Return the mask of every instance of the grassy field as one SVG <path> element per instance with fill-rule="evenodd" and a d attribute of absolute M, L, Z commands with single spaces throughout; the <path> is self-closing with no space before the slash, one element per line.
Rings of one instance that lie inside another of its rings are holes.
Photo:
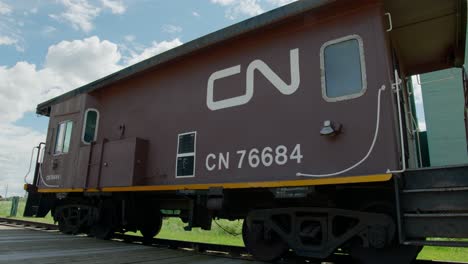
<path fill-rule="evenodd" d="M 164 220 L 163 226 L 161 231 L 157 237 L 159 238 L 168 239 L 188 241 L 209 243 L 230 245 L 243 246 L 243 243 L 241 235 L 231 235 L 234 234 L 240 234 L 242 225 L 242 221 L 232 221 L 220 220 L 216 222 L 223 228 L 221 228 L 214 222 L 211 231 L 206 231 L 196 228 L 189 232 L 184 231 L 183 228 L 185 224 L 177 218 L 169 218 Z M 421 252 L 418 259 L 434 260 L 449 261 L 468 262 L 468 248 L 455 248 L 433 247 L 425 247 Z M 11 201 L 0 201 L 0 217 L 4 217 L 9 215 L 11 206 Z M 17 218 L 21 218 L 25 204 L 24 200 L 22 199 L 19 205 Z M 33 220 L 42 222 L 53 223 L 52 217 L 49 215 L 45 218 L 36 218 Z M 229 231 L 228 234 L 225 230 Z"/>

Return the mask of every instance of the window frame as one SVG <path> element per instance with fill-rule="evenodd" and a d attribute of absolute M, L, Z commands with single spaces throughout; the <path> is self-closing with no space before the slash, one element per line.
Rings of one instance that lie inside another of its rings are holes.
<path fill-rule="evenodd" d="M 367 79 L 365 57 L 365 51 L 362 37 L 356 34 L 352 34 L 347 36 L 335 39 L 325 42 L 322 46 L 320 50 L 320 58 L 321 80 L 321 84 L 322 96 L 325 101 L 330 102 L 337 102 L 341 101 L 354 99 L 360 97 L 366 93 L 368 84 L 367 83 Z M 343 42 L 349 41 L 350 40 L 357 40 L 358 42 L 360 56 L 361 74 L 361 79 L 362 85 L 361 89 L 358 93 L 350 94 L 345 95 L 337 97 L 328 97 L 327 94 L 326 76 L 325 65 L 325 49 L 330 46 Z"/>
<path fill-rule="evenodd" d="M 69 119 L 70 120 L 65 120 L 58 123 L 56 127 L 57 127 L 56 131 L 54 132 L 55 136 L 54 137 L 54 141 L 53 156 L 57 156 L 64 155 L 68 154 L 70 152 L 72 137 L 73 139 L 73 120 Z M 63 152 L 63 148 L 64 150 L 67 128 L 67 123 L 71 123 L 72 126 L 71 131 L 69 146 L 69 148 L 67 152 Z M 58 140 L 58 136 L 60 128 L 60 127 L 62 124 L 66 124 L 65 126 L 65 130 L 63 134 L 62 150 L 59 152 L 57 152 Z"/>
<path fill-rule="evenodd" d="M 195 177 L 196 171 L 196 161 L 197 141 L 197 131 L 192 131 L 190 132 L 189 132 L 178 134 L 177 139 L 176 159 L 175 166 L 175 178 L 191 178 Z M 179 176 L 177 173 L 178 158 L 181 157 L 190 157 L 188 156 L 193 156 L 193 171 L 192 175 Z M 181 137 L 186 135 L 190 135 L 191 134 L 195 135 L 194 136 L 194 147 L 193 152 L 185 153 L 179 153 L 179 149 L 180 139 Z"/>
<path fill-rule="evenodd" d="M 94 134 L 94 141 L 92 142 L 96 141 L 99 127 L 100 116 L 100 112 L 97 109 L 93 108 L 87 108 L 84 114 L 83 123 L 82 129 L 81 142 L 86 145 L 90 145 L 92 143 L 90 142 L 86 142 L 84 138 L 85 136 L 88 113 L 88 112 L 93 111 L 97 113 L 96 122 L 96 126 Z"/>

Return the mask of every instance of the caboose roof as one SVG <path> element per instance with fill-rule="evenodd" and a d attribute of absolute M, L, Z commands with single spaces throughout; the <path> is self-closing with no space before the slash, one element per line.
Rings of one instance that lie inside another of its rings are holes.
<path fill-rule="evenodd" d="M 467 19 L 467 0 L 384 0 L 386 11 L 392 15 L 393 25 L 393 29 L 390 33 L 392 44 L 396 50 L 400 65 L 406 75 L 414 75 L 454 67 L 459 67 L 463 66 L 465 59 L 466 27 Z"/>
<path fill-rule="evenodd" d="M 453 67 L 459 67 L 464 65 L 466 33 L 466 0 L 383 0 L 385 7 L 385 11 L 391 13 L 393 29 L 390 33 L 392 44 L 396 50 L 401 65 L 406 74 L 416 74 Z M 286 19 L 317 8 L 334 3 L 350 1 L 352 0 L 301 0 L 249 19 L 212 33 L 150 58 L 54 98 L 42 103 L 37 106 L 37 113 L 48 116 L 52 105 L 62 102 L 78 95 L 91 92 L 108 86 L 114 83 L 124 80 L 191 53 L 240 36 L 247 33 L 278 23 Z"/>

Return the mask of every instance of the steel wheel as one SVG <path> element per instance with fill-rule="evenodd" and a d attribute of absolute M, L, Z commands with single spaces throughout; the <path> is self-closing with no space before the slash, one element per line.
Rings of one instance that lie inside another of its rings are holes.
<path fill-rule="evenodd" d="M 391 244 L 384 248 L 366 248 L 357 240 L 352 243 L 349 253 L 353 259 L 357 260 L 359 264 L 392 264 L 394 263 L 409 264 L 414 262 L 422 248 L 421 246 L 412 246 L 400 245 L 395 234 L 395 235 Z M 375 201 L 364 204 L 360 209 L 361 210 L 367 212 L 386 214 L 396 221 L 396 209 L 392 203 L 384 200 L 380 201 Z"/>
<path fill-rule="evenodd" d="M 99 239 L 107 240 L 113 237 L 114 231 L 111 225 L 110 225 L 103 223 L 97 223 L 91 227 L 90 235 L 95 237 Z"/>
<path fill-rule="evenodd" d="M 59 215 L 57 221 L 58 221 L 58 225 L 59 231 L 65 234 L 78 234 L 80 230 L 81 224 L 80 214 L 77 208 L 70 207 L 68 208 L 63 208 L 59 211 Z"/>
<path fill-rule="evenodd" d="M 99 208 L 99 215 L 97 221 L 91 226 L 90 235 L 94 236 L 99 239 L 103 239 L 106 240 L 111 238 L 114 234 L 116 227 L 115 218 L 116 211 L 112 201 L 108 200 L 103 201 Z"/>
<path fill-rule="evenodd" d="M 242 232 L 242 236 L 246 247 L 249 252 L 257 259 L 261 261 L 271 261 L 276 260 L 280 258 L 288 251 L 289 247 L 287 243 L 276 233 L 272 230 L 266 230 L 264 224 L 260 222 L 253 222 L 249 227 L 246 220 L 244 220 Z"/>
<path fill-rule="evenodd" d="M 423 248 L 419 246 L 410 246 L 398 245 L 390 248 L 378 249 L 368 248 L 364 248 L 360 246 L 355 246 L 351 248 L 350 253 L 353 259 L 357 260 L 359 264 L 396 264 L 394 263 L 403 264 L 408 264 L 413 263 L 416 259 L 419 253 Z"/>
<path fill-rule="evenodd" d="M 162 215 L 159 210 L 160 209 L 156 209 L 152 211 L 151 211 L 146 214 L 141 216 L 141 221 L 139 225 L 139 229 L 143 236 L 146 241 L 150 240 L 154 237 L 160 232 L 162 225 Z"/>

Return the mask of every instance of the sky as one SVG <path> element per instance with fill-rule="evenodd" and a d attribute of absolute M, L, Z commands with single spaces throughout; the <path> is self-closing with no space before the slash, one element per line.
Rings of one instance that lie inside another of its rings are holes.
<path fill-rule="evenodd" d="M 243 20 L 289 3 L 296 0 L 89 0 L 0 0 L 0 195 L 4 197 L 8 185 L 8 196 L 23 195 L 23 178 L 28 171 L 32 148 L 45 140 L 49 118 L 35 115 L 35 107 L 40 103 L 155 55 L 207 34 Z M 415 89 L 418 106 L 423 104 L 420 89 L 416 82 Z M 422 107 L 418 107 L 418 115 L 423 115 Z M 425 128 L 423 117 L 420 126 Z"/>
<path fill-rule="evenodd" d="M 8 196 L 23 195 L 23 178 L 28 170 L 32 147 L 45 140 L 48 118 L 35 115 L 35 109 L 37 104 L 112 73 L 145 59 L 192 40 L 240 21 L 294 1 L 293 0 L 127 0 L 0 0 L 0 195 L 4 197 L 8 184 Z"/>

